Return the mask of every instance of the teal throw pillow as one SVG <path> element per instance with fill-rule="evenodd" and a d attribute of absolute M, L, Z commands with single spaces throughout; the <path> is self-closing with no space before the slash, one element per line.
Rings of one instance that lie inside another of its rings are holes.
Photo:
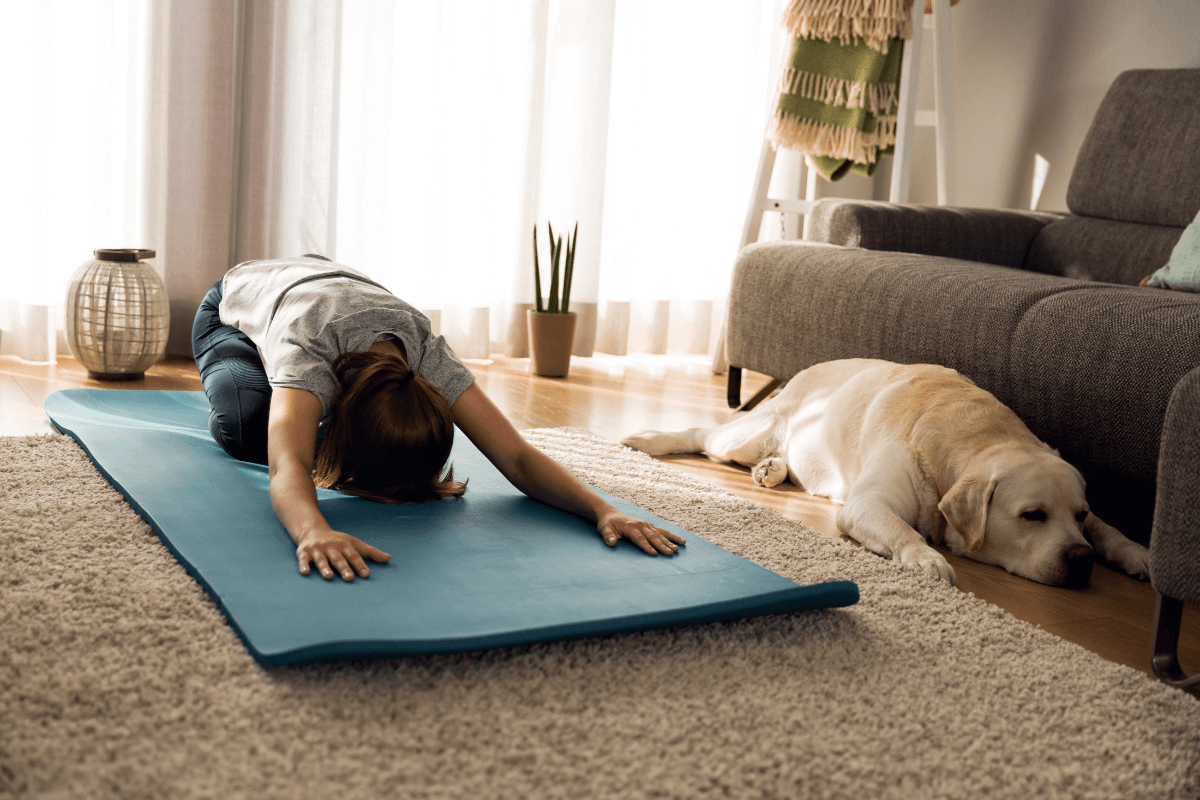
<path fill-rule="evenodd" d="M 1200 292 L 1200 212 L 1184 231 L 1172 252 L 1168 264 L 1154 272 L 1146 281 L 1146 285 L 1159 288 L 1195 292 Z"/>

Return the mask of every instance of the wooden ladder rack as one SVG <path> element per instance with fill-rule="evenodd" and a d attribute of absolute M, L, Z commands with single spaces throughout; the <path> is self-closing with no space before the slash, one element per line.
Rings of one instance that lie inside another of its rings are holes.
<path fill-rule="evenodd" d="M 913 36 L 906 42 L 902 59 L 897 129 L 889 197 L 890 202 L 903 203 L 908 201 L 913 133 L 914 126 L 934 127 L 936 136 L 936 160 L 938 205 L 955 205 L 950 74 L 950 0 L 932 0 L 932 13 L 927 15 L 922 0 L 915 0 L 913 7 Z M 768 139 L 764 137 L 748 210 L 745 219 L 738 251 L 757 241 L 764 214 L 768 212 L 801 215 L 807 214 L 816 200 L 817 172 L 805 163 L 806 190 L 804 199 L 770 197 L 770 186 L 778 155 Z M 916 85 L 920 72 L 921 50 L 926 29 L 932 31 L 934 68 L 934 109 L 916 110 Z M 740 389 L 732 380 L 729 387 L 730 407 L 748 408 L 765 397 L 779 382 L 772 382 L 743 405 L 733 400 Z M 722 373 L 726 369 L 723 324 L 714 356 L 713 372 Z M 777 85 L 779 75 L 773 75 L 772 92 Z"/>

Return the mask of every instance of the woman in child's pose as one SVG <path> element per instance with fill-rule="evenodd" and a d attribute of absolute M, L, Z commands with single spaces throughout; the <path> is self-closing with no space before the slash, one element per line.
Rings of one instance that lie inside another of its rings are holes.
<path fill-rule="evenodd" d="M 319 256 L 247 262 L 234 267 L 208 293 L 198 310 L 193 330 L 193 350 L 210 405 L 210 432 L 229 454 L 238 459 L 269 464 L 270 494 L 274 511 L 295 542 L 300 574 L 308 574 L 312 565 L 328 580 L 336 573 L 347 581 L 370 575 L 364 557 L 385 563 L 391 556 L 349 535 L 332 529 L 318 510 L 315 486 L 332 488 L 381 502 L 418 502 L 462 495 L 466 487 L 446 468 L 456 424 L 517 489 L 534 498 L 591 520 L 609 547 L 623 537 L 649 554 L 674 554 L 685 540 L 651 524 L 620 513 L 554 461 L 529 445 L 476 384 L 472 374 L 430 326 L 428 318 L 359 272 Z"/>

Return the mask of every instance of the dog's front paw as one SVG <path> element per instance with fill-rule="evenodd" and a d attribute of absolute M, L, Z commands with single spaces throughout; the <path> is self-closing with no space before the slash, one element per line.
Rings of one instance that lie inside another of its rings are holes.
<path fill-rule="evenodd" d="M 757 484 L 769 488 L 773 488 L 788 478 L 788 468 L 786 462 L 780 457 L 768 457 L 755 466 L 752 471 L 752 479 Z"/>
<path fill-rule="evenodd" d="M 1085 522 L 1083 533 L 1101 558 L 1132 577 L 1141 580 L 1149 580 L 1150 553 L 1146 547 L 1130 540 L 1113 527 L 1100 519 L 1093 513 L 1088 516 Z"/>
<path fill-rule="evenodd" d="M 673 452 L 672 443 L 668 435 L 657 431 L 643 431 L 629 436 L 622 440 L 622 444 L 633 449 L 641 451 L 653 456 L 660 456 Z"/>
<path fill-rule="evenodd" d="M 942 555 L 927 545 L 921 544 L 914 544 L 903 548 L 895 555 L 895 559 L 903 565 L 916 568 L 936 579 L 947 581 L 952 587 L 956 582 L 956 575 L 954 570 Z"/>
<path fill-rule="evenodd" d="M 1123 544 L 1117 551 L 1111 561 L 1120 569 L 1127 574 L 1139 580 L 1149 580 L 1149 574 L 1150 554 L 1148 548 L 1134 542 L 1130 541 Z"/>

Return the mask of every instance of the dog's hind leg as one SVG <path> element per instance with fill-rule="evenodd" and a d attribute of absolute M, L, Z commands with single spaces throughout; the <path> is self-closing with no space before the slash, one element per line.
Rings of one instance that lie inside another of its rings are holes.
<path fill-rule="evenodd" d="M 760 413 L 764 406 L 755 411 L 735 419 L 723 425 L 708 430 L 704 438 L 702 450 L 713 458 L 734 462 L 753 468 L 763 467 L 764 475 L 771 471 L 767 462 L 773 459 L 779 463 L 774 471 L 778 475 L 778 467 L 782 467 L 782 476 L 772 486 L 787 477 L 787 464 L 780 456 L 783 430 L 776 415 L 769 413 Z M 754 481 L 761 482 L 756 474 Z"/>
<path fill-rule="evenodd" d="M 752 478 L 755 483 L 768 488 L 772 488 L 778 485 L 788 478 L 789 473 L 787 463 L 782 457 L 774 456 L 765 459 L 752 468 Z"/>
<path fill-rule="evenodd" d="M 675 453 L 701 453 L 706 435 L 713 429 L 707 428 L 694 428 L 683 431 L 643 431 L 629 436 L 621 441 L 626 446 L 646 453 L 652 456 L 657 456 Z"/>
<path fill-rule="evenodd" d="M 756 411 L 736 418 L 722 425 L 708 428 L 694 428 L 683 431 L 644 431 L 622 439 L 622 444 L 652 455 L 663 455 L 671 453 L 696 453 L 703 452 L 716 459 L 732 461 L 752 468 L 770 457 L 779 455 L 780 434 L 775 415 Z M 783 462 L 784 473 L 786 477 L 786 463 Z"/>

